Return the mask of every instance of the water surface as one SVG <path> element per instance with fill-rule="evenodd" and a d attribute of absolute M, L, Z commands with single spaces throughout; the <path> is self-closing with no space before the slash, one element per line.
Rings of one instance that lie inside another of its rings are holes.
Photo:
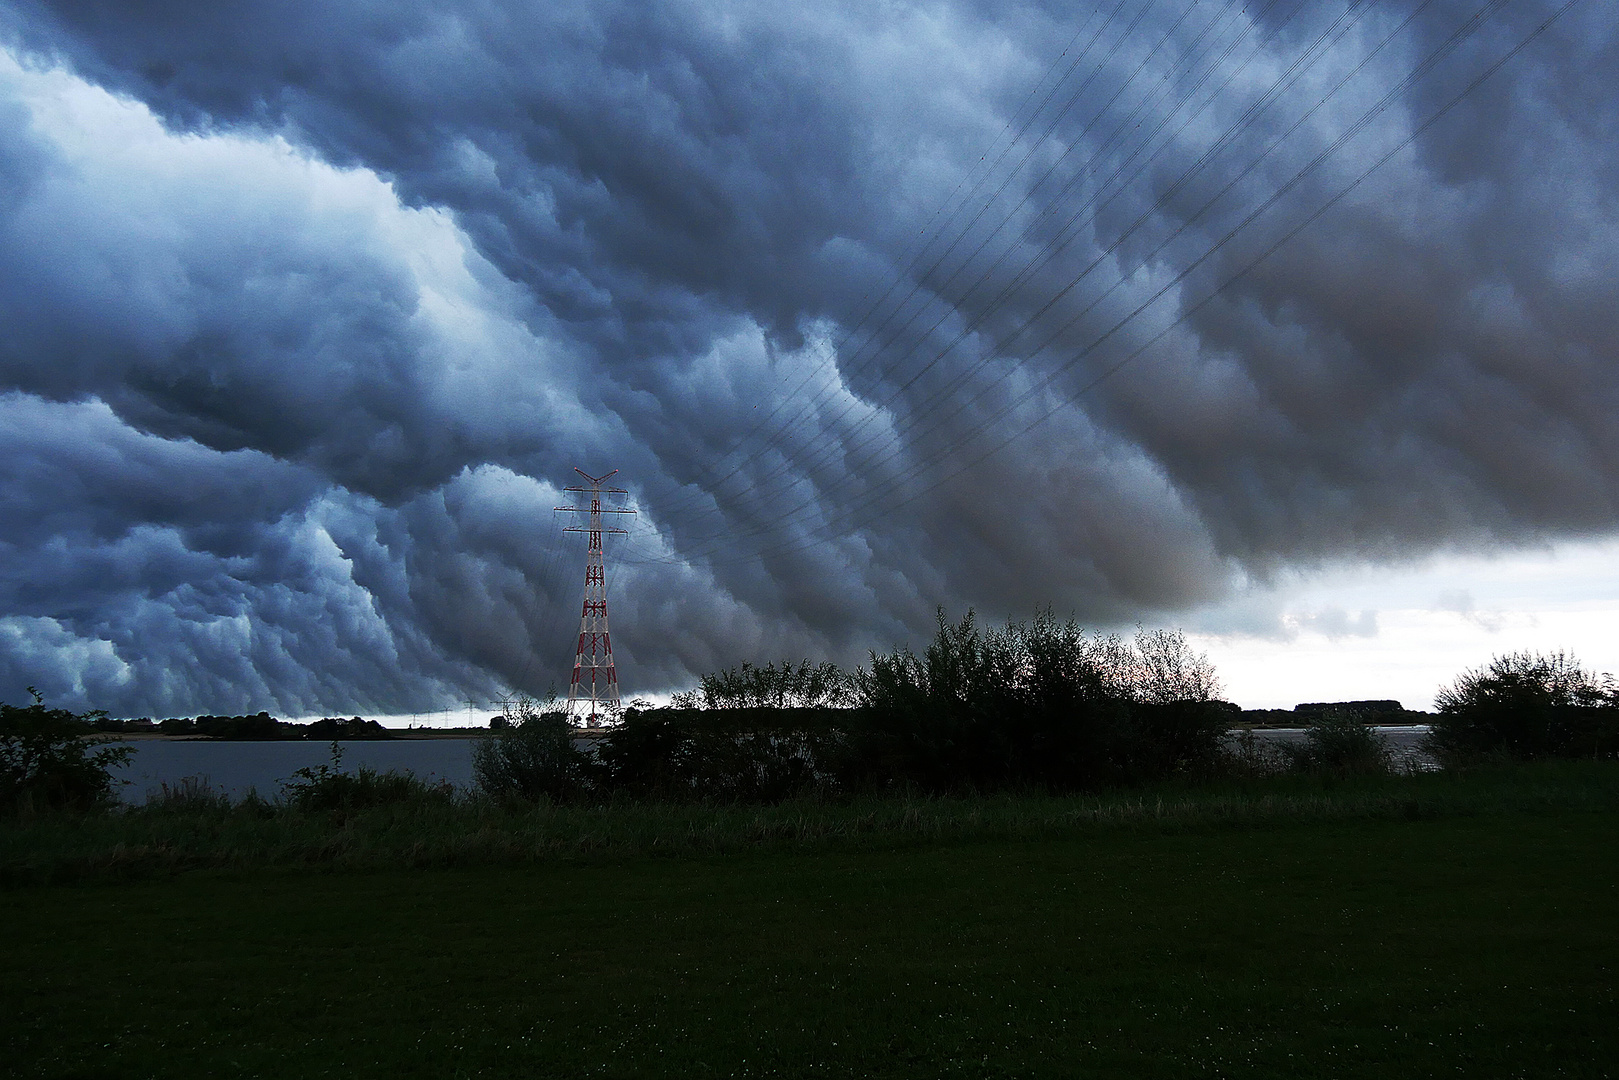
<path fill-rule="evenodd" d="M 121 741 L 135 751 L 129 763 L 113 773 L 118 779 L 130 782 L 119 787 L 121 800 L 140 805 L 161 782 L 174 783 L 186 777 L 198 777 L 237 800 L 251 789 L 266 798 L 275 798 L 297 769 L 331 763 L 330 743 L 311 741 L 268 741 L 156 740 Z M 340 742 L 342 768 L 348 772 L 363 765 L 381 772 L 400 770 L 430 781 L 446 780 L 464 788 L 472 785 L 472 739 L 401 739 Z"/>

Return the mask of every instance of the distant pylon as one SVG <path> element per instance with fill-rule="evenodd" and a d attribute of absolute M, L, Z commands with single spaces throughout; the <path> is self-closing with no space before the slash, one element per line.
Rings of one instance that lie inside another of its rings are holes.
<path fill-rule="evenodd" d="M 563 490 L 590 495 L 589 507 L 561 506 L 557 510 L 589 513 L 588 527 L 565 527 L 564 532 L 585 532 L 589 534 L 585 588 L 580 629 L 568 700 L 568 713 L 571 719 L 583 716 L 588 726 L 599 726 L 603 706 L 616 713 L 620 705 L 620 696 L 610 641 L 602 543 L 602 533 L 627 534 L 625 529 L 602 527 L 603 513 L 636 513 L 630 509 L 602 507 L 602 495 L 628 495 L 624 489 L 604 488 L 603 484 L 619 470 L 614 470 L 598 479 L 576 468 L 577 472 L 589 482 L 589 486 L 570 486 Z"/>

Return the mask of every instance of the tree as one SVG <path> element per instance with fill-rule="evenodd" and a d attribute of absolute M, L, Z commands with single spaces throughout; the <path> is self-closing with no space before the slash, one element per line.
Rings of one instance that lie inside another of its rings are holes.
<path fill-rule="evenodd" d="M 0 804 L 7 813 L 30 813 L 43 810 L 87 809 L 111 803 L 116 783 L 111 770 L 127 762 L 133 752 L 131 748 L 105 745 L 109 740 L 89 738 L 94 722 L 106 714 L 100 710 L 79 714 L 62 709 L 46 709 L 41 693 L 29 686 L 34 702 L 22 708 L 0 703 Z"/>
<path fill-rule="evenodd" d="M 1139 702 L 1153 704 L 1192 701 L 1203 702 L 1217 700 L 1221 691 L 1221 686 L 1212 664 L 1205 654 L 1193 652 L 1180 630 L 1159 629 L 1150 630 L 1140 629 L 1135 638 L 1129 683 L 1130 697 Z"/>
<path fill-rule="evenodd" d="M 1428 749 L 1442 760 L 1456 762 L 1494 754 L 1523 759 L 1550 756 L 1619 757 L 1619 691 L 1611 676 L 1587 672 L 1571 654 L 1561 651 L 1542 654 L 1525 651 L 1498 656 L 1483 668 L 1468 670 L 1435 695 L 1437 715 L 1426 742 Z"/>
<path fill-rule="evenodd" d="M 574 728 L 567 716 L 566 707 L 554 699 L 543 704 L 521 694 L 506 707 L 506 725 L 478 743 L 473 752 L 473 772 L 479 787 L 496 799 L 535 802 L 568 802 L 582 797 L 593 788 L 591 756 L 573 745 Z"/>
<path fill-rule="evenodd" d="M 676 708 L 816 708 L 837 707 L 846 701 L 849 691 L 849 678 L 837 665 L 830 662 L 813 665 L 807 659 L 795 664 L 789 660 L 757 667 L 745 661 L 739 668 L 704 675 L 697 690 L 676 695 L 672 703 Z"/>
<path fill-rule="evenodd" d="M 1003 630 L 980 630 L 971 612 L 954 625 L 939 611 L 936 637 L 920 657 L 907 650 L 872 657 L 870 667 L 857 673 L 853 682 L 867 723 L 860 754 L 876 777 L 902 777 L 929 788 L 990 788 L 1029 783 L 1061 790 L 1195 769 L 1214 760 L 1230 721 L 1227 708 L 1214 700 L 1220 686 L 1206 657 L 1190 650 L 1179 631 L 1142 631 L 1131 644 L 1113 635 L 1089 635 L 1073 621 L 1061 622 L 1046 610 L 1027 623 L 1009 623 Z"/>

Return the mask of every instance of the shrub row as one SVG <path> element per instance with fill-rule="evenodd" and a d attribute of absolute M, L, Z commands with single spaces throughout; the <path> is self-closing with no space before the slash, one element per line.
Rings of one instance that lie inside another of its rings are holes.
<path fill-rule="evenodd" d="M 1205 658 L 1191 652 L 1178 632 L 1142 632 L 1133 642 L 1085 633 L 1048 615 L 987 632 L 969 615 L 952 625 L 941 614 L 934 642 L 919 656 L 907 651 L 873 657 L 870 667 L 845 677 L 827 665 L 747 667 L 705 678 L 700 690 L 667 709 L 633 708 L 609 731 L 587 741 L 578 739 L 559 711 L 530 710 L 476 751 L 475 771 L 482 788 L 500 797 L 565 801 L 620 796 L 669 800 L 772 801 L 808 793 L 866 792 L 899 787 L 934 793 L 1036 788 L 1057 793 L 1211 770 L 1237 709 L 1215 698 L 1219 687 Z"/>

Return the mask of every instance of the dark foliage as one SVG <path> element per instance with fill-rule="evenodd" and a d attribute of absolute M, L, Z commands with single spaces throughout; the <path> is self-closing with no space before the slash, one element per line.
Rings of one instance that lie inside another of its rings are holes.
<path fill-rule="evenodd" d="M 75 714 L 67 710 L 46 708 L 40 695 L 30 687 L 35 702 L 22 708 L 0 703 L 0 813 L 23 814 L 49 810 L 88 809 L 112 802 L 115 782 L 110 771 L 128 760 L 131 752 L 128 748 L 103 745 L 105 741 L 88 737 L 101 713 Z"/>
<path fill-rule="evenodd" d="M 669 801 L 770 802 L 834 789 L 845 763 L 848 722 L 856 717 L 848 710 L 755 707 L 751 708 L 627 710 L 623 722 L 600 739 L 596 751 L 602 785 L 616 794 Z"/>
<path fill-rule="evenodd" d="M 593 794 L 599 787 L 595 758 L 575 745 L 577 734 L 564 713 L 555 708 L 540 710 L 524 699 L 508 722 L 474 748 L 473 773 L 480 788 L 500 801 L 573 802 Z"/>
<path fill-rule="evenodd" d="M 1583 669 L 1574 657 L 1562 652 L 1544 654 L 1521 652 L 1495 657 L 1485 668 L 1465 672 L 1436 696 L 1437 713 L 1426 748 L 1442 761 L 1457 763 L 1495 755 L 1525 760 L 1544 757 L 1619 758 L 1619 692 L 1610 676 L 1598 676 Z"/>
<path fill-rule="evenodd" d="M 232 804 L 229 795 L 212 787 L 207 778 L 202 776 L 187 776 L 173 782 L 161 781 L 157 788 L 149 790 L 144 808 L 153 813 L 190 813 L 212 811 L 228 811 Z"/>
<path fill-rule="evenodd" d="M 898 786 L 936 792 L 1034 787 L 1063 791 L 1206 770 L 1216 762 L 1236 708 L 1211 699 L 1217 687 L 1207 661 L 1189 650 L 1178 633 L 1143 633 L 1132 643 L 1088 634 L 1048 616 L 985 633 L 970 614 L 957 625 L 941 619 L 935 640 L 920 657 L 907 651 L 873 656 L 870 667 L 848 678 L 826 665 L 748 666 L 703 680 L 703 687 L 669 709 L 630 709 L 621 723 L 593 742 L 595 793 L 674 801 L 771 802 L 812 793 L 850 793 Z M 853 708 L 825 707 L 828 700 L 852 700 Z"/>
<path fill-rule="evenodd" d="M 1328 710 L 1315 713 L 1307 727 L 1304 743 L 1288 748 L 1295 768 L 1306 771 L 1343 776 L 1387 773 L 1393 766 L 1393 756 L 1387 739 L 1377 733 L 1365 714 L 1352 710 Z"/>
<path fill-rule="evenodd" d="M 988 790 L 1032 785 L 1058 791 L 1161 777 L 1211 767 L 1235 713 L 1233 707 L 1213 699 L 1218 686 L 1205 659 L 1189 651 L 1180 635 L 1162 631 L 1140 634 L 1132 644 L 1111 636 L 1092 636 L 1047 614 L 997 631 L 980 631 L 970 613 L 957 625 L 940 615 L 937 637 L 920 658 L 907 651 L 876 657 L 854 680 L 862 707 L 851 757 L 865 784 L 903 782 L 929 790 Z"/>
<path fill-rule="evenodd" d="M 1432 714 L 1403 708 L 1400 702 L 1388 699 L 1325 703 L 1302 703 L 1291 709 L 1256 709 L 1242 710 L 1235 720 L 1244 725 L 1266 727 L 1307 727 L 1321 714 L 1332 712 L 1340 713 L 1349 712 L 1358 714 L 1366 723 L 1376 725 L 1424 725 L 1432 722 Z"/>
<path fill-rule="evenodd" d="M 1356 713 L 1362 716 L 1369 716 L 1404 712 L 1400 701 L 1389 699 L 1374 699 L 1337 702 L 1324 702 L 1300 703 L 1293 708 L 1295 713 L 1309 715 L 1328 713 Z"/>
<path fill-rule="evenodd" d="M 434 783 L 422 780 L 408 773 L 389 771 L 380 773 L 364 765 L 349 773 L 341 768 L 342 748 L 335 740 L 331 748 L 331 763 L 295 770 L 293 778 L 282 785 L 282 796 L 288 804 L 299 810 L 345 814 L 376 807 L 426 802 L 447 803 L 455 799 L 455 788 L 447 782 Z"/>
<path fill-rule="evenodd" d="M 342 740 L 378 740 L 395 738 L 394 734 L 374 720 L 366 720 L 356 716 L 351 718 L 324 718 L 306 725 L 283 725 L 298 730 L 302 738 L 321 741 Z"/>
<path fill-rule="evenodd" d="M 205 714 L 194 718 L 168 718 L 155 725 L 157 733 L 172 736 L 190 736 L 231 741 L 350 740 L 388 739 L 396 737 L 376 721 L 360 718 L 326 718 L 307 724 L 296 724 L 282 721 L 262 711 L 255 714 L 235 716 Z M 118 725 L 107 730 L 130 731 L 154 730 L 150 721 L 103 721 L 103 725 Z"/>
<path fill-rule="evenodd" d="M 774 661 L 760 668 L 745 662 L 738 668 L 702 676 L 698 689 L 675 697 L 674 704 L 677 708 L 732 709 L 765 708 L 831 708 L 848 704 L 852 680 L 837 665 L 829 662 L 813 665 L 807 659 L 796 664 L 785 660 L 778 666 Z"/>

